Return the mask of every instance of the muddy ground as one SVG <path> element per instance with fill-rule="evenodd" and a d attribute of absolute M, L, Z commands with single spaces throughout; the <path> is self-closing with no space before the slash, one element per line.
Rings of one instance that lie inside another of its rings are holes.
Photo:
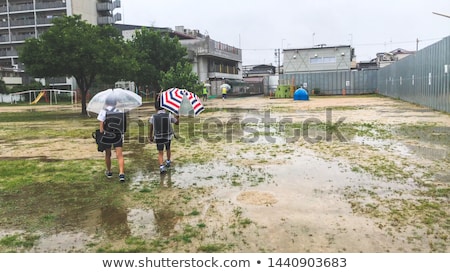
<path fill-rule="evenodd" d="M 213 99 L 204 102 L 206 110 L 197 117 L 182 117 L 182 124 L 172 145 L 173 165 L 167 175 L 159 175 L 155 147 L 135 135 L 130 135 L 125 147 L 128 180 L 120 192 L 123 202 L 119 206 L 94 204 L 75 218 L 60 213 L 57 228 L 50 230 L 30 230 L 13 225 L 1 224 L 0 236 L 32 234 L 37 238 L 31 247 L 18 249 L 0 248 L 4 251 L 39 252 L 96 252 L 100 251 L 191 252 L 450 252 L 450 115 L 401 101 L 377 96 L 352 96 L 318 97 L 312 96 L 308 102 L 260 97 Z M 47 160 L 102 159 L 90 137 L 69 141 L 56 138 L 49 142 L 43 139 L 23 139 L 15 145 L 3 145 L 0 154 L 2 158 L 43 158 Z M 131 120 L 144 124 L 153 110 L 150 103 L 130 113 Z M 15 107 L 0 107 L 0 111 L 30 111 L 30 106 Z M 99 176 L 92 182 L 101 187 L 107 183 L 120 184 Z M 79 111 L 71 106 L 54 106 L 46 108 L 56 111 Z M 96 172 L 102 172 L 102 165 L 93 167 Z M 51 202 L 37 202 L 45 206 Z"/>

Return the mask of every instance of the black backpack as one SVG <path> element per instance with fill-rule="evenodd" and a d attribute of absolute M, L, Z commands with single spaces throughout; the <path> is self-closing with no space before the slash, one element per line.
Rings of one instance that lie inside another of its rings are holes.
<path fill-rule="evenodd" d="M 158 113 L 153 116 L 153 123 L 154 133 L 155 139 L 170 139 L 171 135 L 173 134 L 173 130 L 171 125 L 170 114 L 168 113 Z"/>
<path fill-rule="evenodd" d="M 118 133 L 123 134 L 126 132 L 127 122 L 125 113 L 121 112 L 111 111 L 107 111 L 106 116 L 106 118 L 104 122 L 104 128 L 105 132 L 112 133 Z"/>

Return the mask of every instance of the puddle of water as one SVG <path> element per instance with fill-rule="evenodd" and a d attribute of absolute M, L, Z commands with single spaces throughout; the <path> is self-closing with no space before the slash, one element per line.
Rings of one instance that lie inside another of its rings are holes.
<path fill-rule="evenodd" d="M 405 156 L 410 156 L 415 155 L 431 160 L 438 160 L 449 159 L 450 151 L 442 147 L 433 147 L 420 145 L 420 143 L 414 144 L 409 144 L 411 143 L 404 144 L 400 142 L 387 139 L 376 139 L 368 137 L 356 136 L 352 138 L 352 142 L 362 145 L 368 145 L 375 148 L 388 151 L 393 152 L 398 155 Z"/>
<path fill-rule="evenodd" d="M 440 160 L 449 159 L 450 157 L 450 151 L 442 148 L 426 147 L 417 145 L 407 144 L 406 146 L 414 153 L 417 155 L 430 160 Z"/>
<path fill-rule="evenodd" d="M 83 232 L 66 232 L 64 231 L 59 233 L 53 234 L 46 236 L 42 236 L 28 252 L 41 253 L 49 253 L 47 252 L 56 253 L 84 252 L 87 244 L 95 242 L 95 240 L 90 236 Z"/>
<path fill-rule="evenodd" d="M 411 149 L 407 146 L 397 141 L 395 141 L 387 139 L 376 139 L 369 137 L 360 136 L 357 136 L 353 137 L 352 142 L 362 145 L 367 145 L 378 149 L 383 150 L 391 151 L 399 155 L 404 156 L 408 156 L 412 155 Z"/>

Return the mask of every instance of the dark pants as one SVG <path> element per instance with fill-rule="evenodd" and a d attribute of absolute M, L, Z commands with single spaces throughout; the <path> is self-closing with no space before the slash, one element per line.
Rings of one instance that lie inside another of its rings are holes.
<path fill-rule="evenodd" d="M 163 151 L 165 146 L 166 151 L 167 150 L 170 150 L 171 140 L 167 139 L 155 139 L 155 141 L 157 148 L 158 151 Z"/>

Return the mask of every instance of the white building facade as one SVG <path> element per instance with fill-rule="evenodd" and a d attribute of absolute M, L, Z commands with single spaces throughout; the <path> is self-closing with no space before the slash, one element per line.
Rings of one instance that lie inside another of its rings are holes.
<path fill-rule="evenodd" d="M 91 24 L 111 24 L 122 19 L 120 13 L 113 13 L 114 9 L 120 7 L 120 1 L 104 0 L 0 0 L 0 77 L 8 86 L 15 85 L 25 84 L 26 79 L 23 67 L 18 60 L 18 54 L 17 47 L 24 43 L 27 38 L 37 38 L 50 27 L 52 26 L 52 19 L 66 15 L 70 16 L 75 15 L 81 15 L 84 20 Z M 49 84 L 58 85 L 72 85 L 71 79 L 66 79 L 52 79 Z"/>

